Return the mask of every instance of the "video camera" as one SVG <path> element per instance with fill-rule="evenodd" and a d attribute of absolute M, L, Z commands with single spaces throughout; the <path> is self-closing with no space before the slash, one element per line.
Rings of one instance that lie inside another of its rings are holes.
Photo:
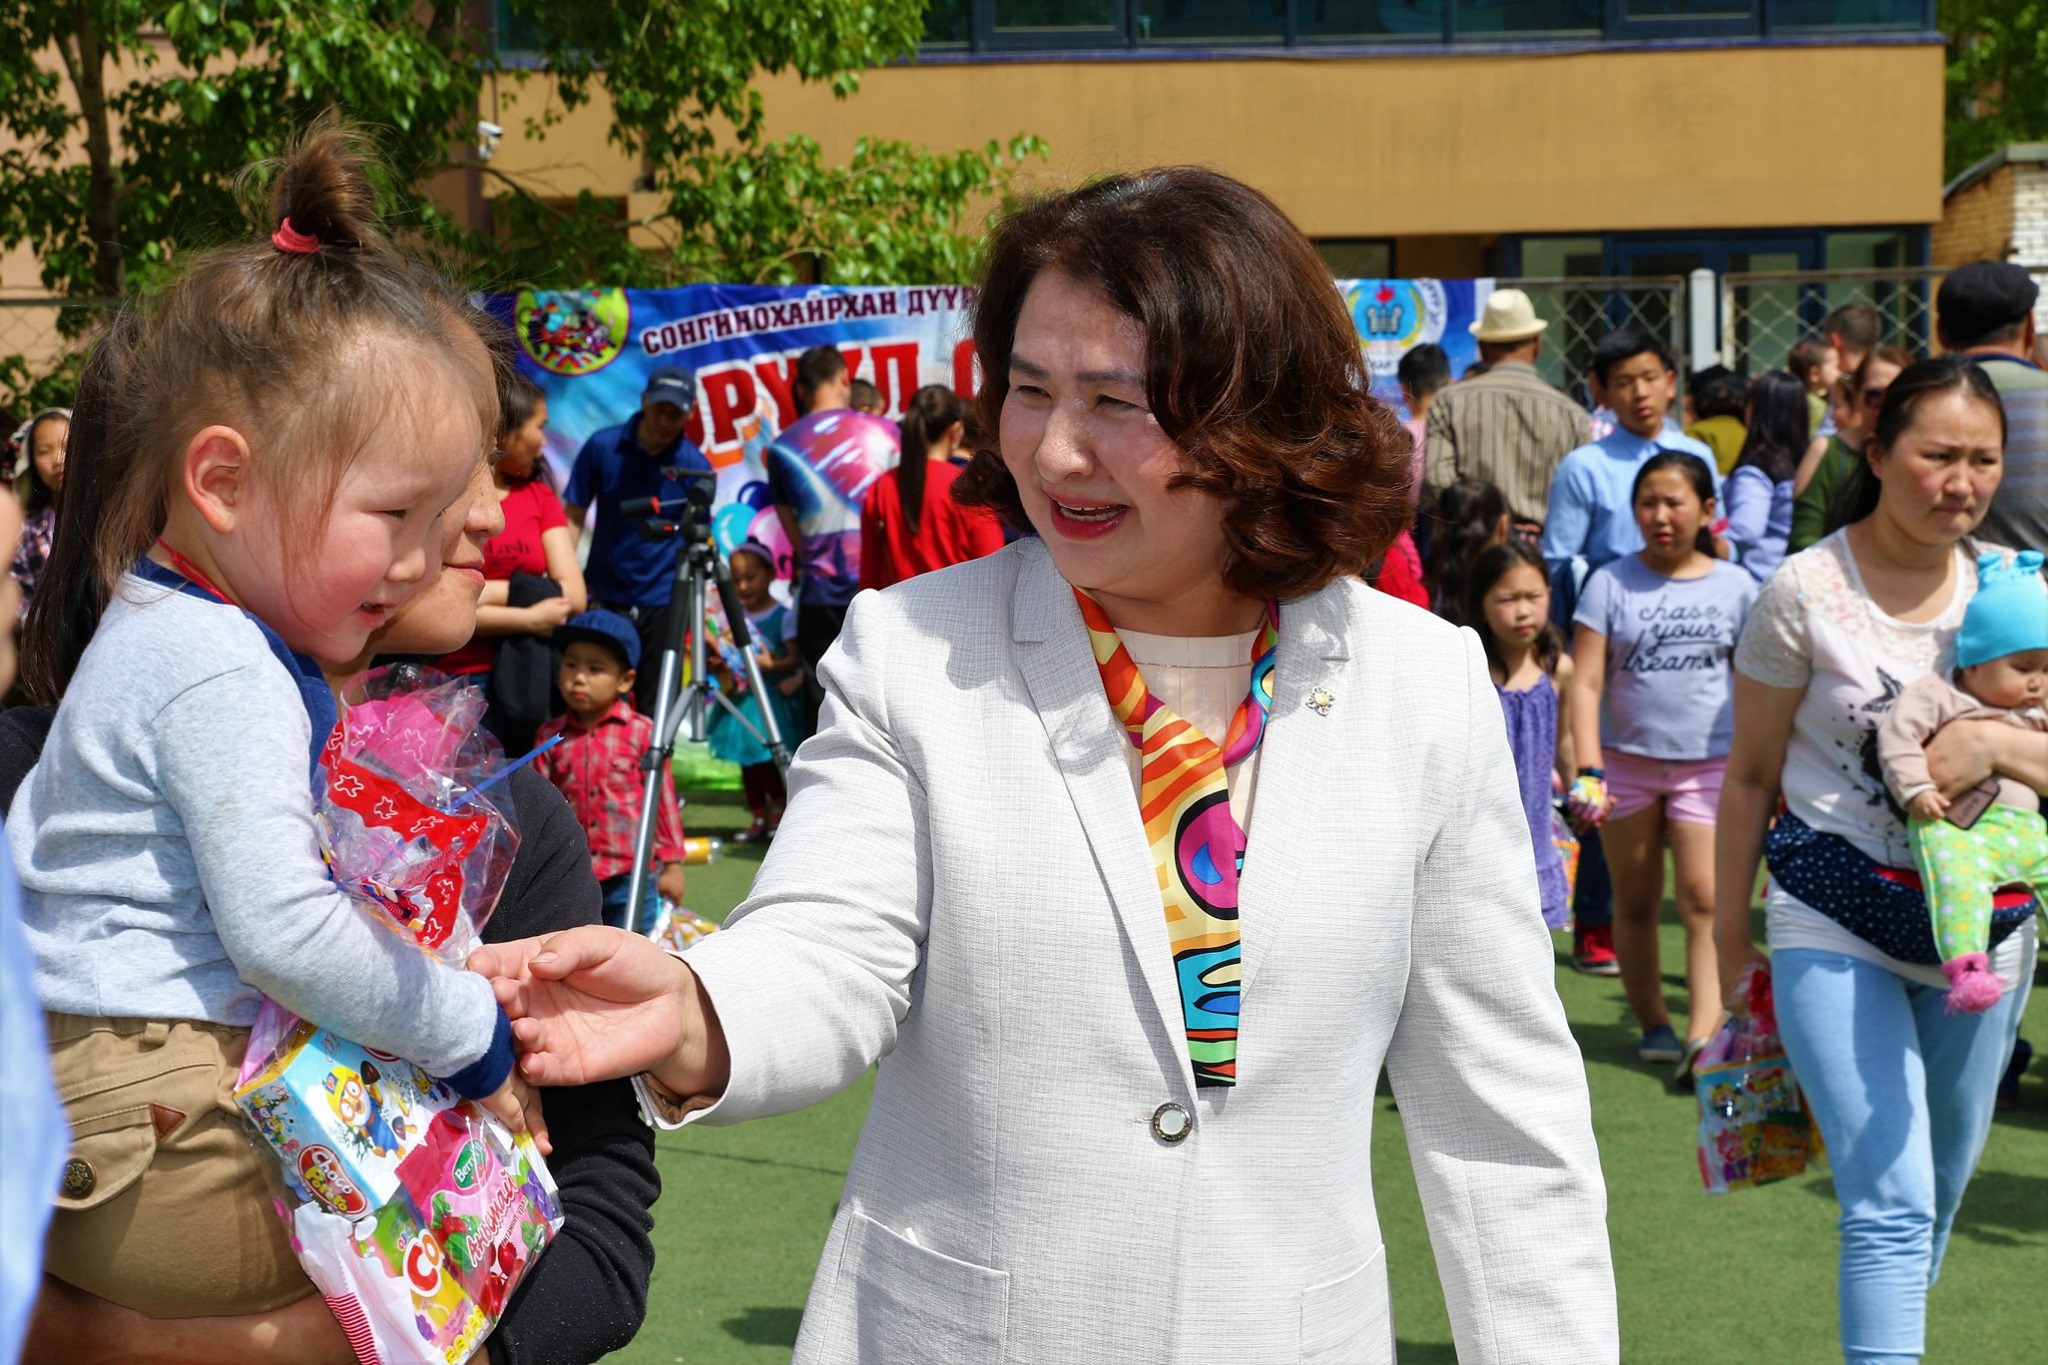
<path fill-rule="evenodd" d="M 717 476 L 713 471 L 671 470 L 666 476 L 688 486 L 682 498 L 643 498 L 623 500 L 618 504 L 619 515 L 629 519 L 642 519 L 642 534 L 651 539 L 679 535 L 691 540 L 708 539 Z"/>

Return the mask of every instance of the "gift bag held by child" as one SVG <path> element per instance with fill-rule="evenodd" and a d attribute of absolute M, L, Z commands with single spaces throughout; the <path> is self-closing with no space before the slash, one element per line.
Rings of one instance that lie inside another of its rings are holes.
<path fill-rule="evenodd" d="M 1748 1016 L 1728 1019 L 1711 1039 L 1695 1064 L 1695 1085 L 1699 1101 L 1698 1156 L 1705 1190 L 1715 1193 L 1766 1184 L 1801 1174 L 1810 1160 L 1821 1155 L 1820 1133 L 1807 1109 L 1777 1032 L 1768 969 L 1753 968 L 1747 981 Z"/>
<path fill-rule="evenodd" d="M 480 1348 L 520 1279 L 562 1225 L 561 1201 L 535 1146 L 404 1059 L 370 1051 L 300 1021 L 267 1000 L 254 1030 L 237 1094 L 240 1107 L 283 1163 L 287 1187 L 304 1202 L 287 1214 L 303 1267 L 328 1301 L 364 1365 L 460 1365 Z M 480 790 L 504 765 L 496 741 L 478 727 L 485 701 L 475 686 L 404 666 L 371 673 L 348 690 L 341 719 L 323 753 L 315 808 L 324 850 L 337 884 L 378 922 L 426 951 L 457 965 L 476 947 L 517 848 L 517 834 Z"/>
<path fill-rule="evenodd" d="M 1576 881 L 1581 853 L 1581 841 L 1572 829 L 1561 809 L 1553 807 L 1551 811 L 1551 830 L 1553 842 L 1559 853 L 1564 870 L 1566 887 L 1566 901 L 1568 905 L 1576 892 Z"/>

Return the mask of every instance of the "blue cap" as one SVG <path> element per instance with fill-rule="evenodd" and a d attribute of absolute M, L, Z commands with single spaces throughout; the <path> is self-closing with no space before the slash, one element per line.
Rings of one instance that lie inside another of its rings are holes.
<path fill-rule="evenodd" d="M 574 616 L 552 633 L 555 643 L 563 645 L 578 639 L 594 642 L 617 650 L 623 655 L 627 669 L 638 670 L 641 654 L 641 643 L 635 626 L 622 615 L 602 609 L 593 609 Z"/>
<path fill-rule="evenodd" d="M 2002 554 L 1989 553 L 1978 556 L 1979 589 L 1969 603 L 1957 640 L 1957 666 L 1968 667 L 2024 651 L 2048 650 L 2048 587 L 2041 578 L 2044 554 L 2032 550 L 2019 552 L 2008 562 Z"/>
<path fill-rule="evenodd" d="M 643 392 L 643 400 L 651 399 L 657 402 L 668 402 L 688 413 L 696 404 L 695 375 L 688 368 L 677 366 L 663 366 L 652 371 Z"/>

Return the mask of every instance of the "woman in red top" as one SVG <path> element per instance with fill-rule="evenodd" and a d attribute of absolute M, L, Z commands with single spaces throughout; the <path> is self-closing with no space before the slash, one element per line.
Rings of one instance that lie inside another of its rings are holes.
<path fill-rule="evenodd" d="M 587 608 L 587 591 L 577 556 L 577 535 L 567 524 L 561 501 L 546 478 L 543 452 L 548 413 L 546 399 L 538 387 L 522 375 L 512 374 L 502 382 L 501 427 L 492 475 L 504 519 L 504 530 L 485 544 L 484 587 L 477 613 L 476 633 L 468 645 L 438 660 L 436 666 L 451 675 L 491 673 L 504 639 L 516 636 L 549 636 L 554 628 Z M 506 716 L 495 692 L 485 721 L 513 755 L 530 748 L 535 719 L 518 722 Z M 514 573 L 553 579 L 561 593 L 521 606 L 510 605 Z"/>
<path fill-rule="evenodd" d="M 869 490 L 862 509 L 860 587 L 881 589 L 899 581 L 998 551 L 1005 543 L 1000 525 L 986 509 L 963 507 L 952 500 L 951 489 L 961 467 L 952 460 L 963 439 L 965 410 L 960 398 L 943 385 L 929 385 L 915 392 L 900 423 L 902 456 L 898 468 L 884 473 Z"/>

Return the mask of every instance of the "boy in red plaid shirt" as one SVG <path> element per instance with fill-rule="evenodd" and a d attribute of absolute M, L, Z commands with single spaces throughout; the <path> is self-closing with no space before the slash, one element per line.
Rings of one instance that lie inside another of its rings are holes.
<path fill-rule="evenodd" d="M 586 832 L 593 868 L 604 894 L 604 920 L 616 927 L 625 927 L 632 861 L 644 787 L 640 758 L 652 740 L 652 719 L 635 711 L 632 699 L 640 653 L 639 634 L 631 622 L 613 612 L 592 609 L 573 618 L 554 631 L 553 638 L 565 647 L 558 683 L 569 713 L 541 725 L 536 739 L 543 743 L 560 733 L 563 742 L 537 759 L 536 766 L 562 791 Z M 673 782 L 661 783 L 652 857 L 660 872 L 652 880 L 637 924 L 644 930 L 659 912 L 654 895 L 679 904 L 685 892 L 684 833 Z"/>

